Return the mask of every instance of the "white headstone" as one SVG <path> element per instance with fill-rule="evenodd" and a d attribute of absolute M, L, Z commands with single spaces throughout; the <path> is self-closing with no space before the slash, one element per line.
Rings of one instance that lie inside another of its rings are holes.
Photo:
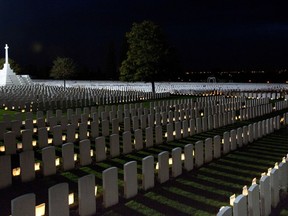
<path fill-rule="evenodd" d="M 11 201 L 11 212 L 12 216 L 35 216 L 35 208 L 36 200 L 35 195 L 34 193 L 30 193 L 28 194 L 27 194 L 17 197 Z"/>
<path fill-rule="evenodd" d="M 166 151 L 165 151 L 158 154 L 158 179 L 161 184 L 169 180 L 169 153 Z"/>
<path fill-rule="evenodd" d="M 235 200 L 233 204 L 233 216 L 247 216 L 248 214 L 247 197 L 241 194 L 242 195 L 238 195 Z"/>
<path fill-rule="evenodd" d="M 91 164 L 92 160 L 90 155 L 91 145 L 90 140 L 88 139 L 84 139 L 79 142 L 80 156 L 80 164 L 81 166 L 85 166 Z"/>
<path fill-rule="evenodd" d="M 112 119 L 112 134 L 119 134 L 119 120 L 117 118 L 113 118 L 115 119 Z"/>
<path fill-rule="evenodd" d="M 153 146 L 153 128 L 149 127 L 148 127 L 146 128 L 145 129 L 145 147 L 148 148 Z M 162 130 L 162 127 L 161 128 Z"/>
<path fill-rule="evenodd" d="M 142 129 L 137 129 L 134 131 L 135 141 L 135 148 L 136 150 L 140 150 L 143 149 L 143 140 Z"/>
<path fill-rule="evenodd" d="M 231 139 L 230 144 L 231 150 L 233 151 L 237 149 L 236 136 L 236 131 L 235 130 L 231 130 L 230 133 L 230 141 Z"/>
<path fill-rule="evenodd" d="M 32 130 L 28 129 L 24 130 L 22 132 L 22 150 L 24 151 L 28 151 L 33 150 L 32 142 L 32 138 L 33 134 Z"/>
<path fill-rule="evenodd" d="M 167 142 L 170 142 L 174 140 L 173 129 L 173 123 L 169 123 L 168 125 L 167 123 Z"/>
<path fill-rule="evenodd" d="M 172 176 L 175 177 L 176 177 L 182 174 L 182 166 L 181 155 L 182 151 L 180 147 L 179 147 L 172 149 Z"/>
<path fill-rule="evenodd" d="M 91 121 L 91 137 L 94 138 L 98 137 L 99 135 L 99 123 L 97 121 L 93 121 L 92 123 Z"/>
<path fill-rule="evenodd" d="M 188 131 L 188 121 L 186 120 L 185 119 L 182 123 L 183 134 L 183 138 L 187 138 L 189 136 Z"/>
<path fill-rule="evenodd" d="M 193 150 L 193 146 L 192 144 L 188 144 L 184 146 L 184 157 L 185 155 L 184 166 L 185 170 L 190 171 L 193 169 L 194 165 Z"/>
<path fill-rule="evenodd" d="M 211 162 L 213 158 L 212 145 L 212 138 L 208 138 L 206 139 L 205 140 L 205 145 L 204 143 L 205 153 L 205 163 L 207 163 Z"/>
<path fill-rule="evenodd" d="M 243 145 L 242 130 L 241 126 L 240 128 L 237 128 L 237 144 L 239 148 L 240 146 L 240 149 Z"/>
<path fill-rule="evenodd" d="M 260 180 L 260 192 L 261 208 L 260 206 L 261 211 L 261 215 L 265 215 L 266 216 L 270 215 L 271 211 L 271 191 L 270 180 L 270 176 L 262 176 Z"/>
<path fill-rule="evenodd" d="M 202 131 L 202 122 L 201 118 L 196 118 L 196 133 L 201 133 Z"/>
<path fill-rule="evenodd" d="M 224 139 L 223 148 L 223 153 L 226 154 L 230 152 L 230 137 L 229 132 L 224 132 L 223 135 L 223 141 Z"/>
<path fill-rule="evenodd" d="M 101 136 L 103 137 L 97 137 L 95 140 L 95 150 L 96 162 L 99 162 L 105 160 L 107 156 L 106 155 L 105 137 Z"/>
<path fill-rule="evenodd" d="M 66 138 L 66 142 L 72 143 L 75 142 L 75 126 L 74 124 L 70 124 L 68 125 L 67 126 L 67 131 Z"/>
<path fill-rule="evenodd" d="M 138 191 L 138 187 L 137 172 L 137 162 L 135 161 L 131 161 L 129 162 L 124 164 L 124 197 L 127 199 L 131 198 L 137 195 Z"/>
<path fill-rule="evenodd" d="M 199 167 L 203 165 L 204 161 L 204 156 L 203 145 L 203 141 L 197 141 L 195 144 L 195 166 L 199 168 Z"/>
<path fill-rule="evenodd" d="M 78 179 L 78 189 L 79 209 L 79 215 L 88 216 L 96 214 L 96 207 L 95 188 L 95 176 L 92 174 L 81 177 L 81 178 Z"/>
<path fill-rule="evenodd" d="M 163 142 L 162 128 L 163 127 L 159 125 L 155 127 L 155 133 L 156 145 L 164 143 Z"/>
<path fill-rule="evenodd" d="M 35 177 L 35 171 L 34 166 L 35 162 L 34 155 L 34 151 L 32 150 L 28 151 L 27 151 L 20 153 L 20 159 L 21 177 L 21 181 L 24 182 L 32 181 Z"/>
<path fill-rule="evenodd" d="M 124 119 L 124 131 L 130 131 L 131 129 L 131 125 L 130 118 L 126 117 Z"/>
<path fill-rule="evenodd" d="M 46 176 L 52 175 L 56 174 L 55 154 L 55 148 L 54 146 L 50 146 L 42 149 L 42 155 L 43 171 L 43 175 Z"/>
<path fill-rule="evenodd" d="M 214 136 L 213 141 L 213 158 L 220 158 L 221 156 L 221 137 L 219 135 L 215 135 L 217 136 Z"/>
<path fill-rule="evenodd" d="M 48 135 L 47 128 L 45 127 L 41 128 L 39 128 L 38 131 L 38 144 L 39 148 L 43 148 L 47 146 L 48 146 Z"/>
<path fill-rule="evenodd" d="M 251 216 L 259 216 L 260 214 L 260 204 L 259 199 L 260 201 L 260 196 L 259 185 L 255 184 L 253 185 L 251 185 L 248 190 L 248 215 Z"/>
<path fill-rule="evenodd" d="M 271 203 L 273 208 L 275 208 L 278 204 L 280 199 L 280 195 L 279 190 L 280 190 L 279 179 L 279 169 L 273 168 L 270 174 L 271 196 Z"/>
<path fill-rule="evenodd" d="M 107 169 L 102 172 L 103 190 L 103 203 L 105 208 L 107 208 L 116 204 L 119 202 L 118 180 L 118 171 L 116 167 L 112 167 Z"/>
<path fill-rule="evenodd" d="M 154 187 L 154 157 L 152 156 L 148 156 L 142 159 L 142 186 L 143 190 L 147 190 Z"/>
<path fill-rule="evenodd" d="M 58 126 L 54 126 L 52 130 L 53 136 L 53 143 L 55 146 L 62 145 L 62 129 L 60 125 L 56 125 Z"/>
<path fill-rule="evenodd" d="M 69 216 L 69 205 L 68 200 L 69 192 L 68 183 L 60 183 L 56 185 L 49 188 L 48 192 L 49 196 L 49 215 L 54 216 Z"/>
<path fill-rule="evenodd" d="M 288 173 L 287 171 L 288 167 L 287 169 L 288 163 L 286 162 L 281 162 L 279 165 L 279 179 L 280 189 L 284 190 L 282 191 L 287 191 L 288 181 Z"/>
<path fill-rule="evenodd" d="M 123 154 L 127 154 L 132 152 L 132 147 L 131 136 L 131 132 L 129 131 L 125 131 L 122 136 L 123 138 Z"/>
<path fill-rule="evenodd" d="M 246 145 L 248 144 L 248 127 L 247 126 L 243 126 L 243 144 Z"/>
<path fill-rule="evenodd" d="M 10 131 L 4 134 L 4 142 L 5 150 L 5 154 L 8 155 L 16 154 L 16 136 L 15 132 Z"/>
<path fill-rule="evenodd" d="M 103 120 L 101 121 L 102 129 L 102 136 L 109 136 L 109 121 L 107 120 Z"/>
<path fill-rule="evenodd" d="M 110 136 L 110 156 L 112 157 L 116 157 L 120 155 L 119 137 L 119 135 L 117 134 L 113 134 L 111 135 Z"/>
<path fill-rule="evenodd" d="M 217 216 L 232 216 L 232 208 L 229 206 L 224 206 L 226 207 L 222 207 L 217 214 Z"/>
<path fill-rule="evenodd" d="M 74 144 L 72 143 L 67 143 L 62 145 L 62 162 L 64 171 L 74 169 L 75 164 L 74 159 Z"/>
<path fill-rule="evenodd" d="M 190 119 L 189 123 L 190 125 L 189 124 L 190 130 L 190 136 L 192 136 L 196 133 L 195 130 L 195 119 Z"/>

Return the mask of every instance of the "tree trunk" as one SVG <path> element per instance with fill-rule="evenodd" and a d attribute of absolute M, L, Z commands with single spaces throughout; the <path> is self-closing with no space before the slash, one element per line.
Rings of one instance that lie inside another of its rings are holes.
<path fill-rule="evenodd" d="M 152 89 L 152 93 L 155 94 L 155 82 L 153 81 L 151 81 Z"/>
<path fill-rule="evenodd" d="M 64 78 L 64 89 L 66 89 L 66 80 Z"/>

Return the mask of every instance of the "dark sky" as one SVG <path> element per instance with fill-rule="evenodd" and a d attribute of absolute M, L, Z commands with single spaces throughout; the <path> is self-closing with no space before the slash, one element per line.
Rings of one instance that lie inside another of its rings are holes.
<path fill-rule="evenodd" d="M 129 31 L 132 23 L 149 19 L 160 25 L 165 33 L 169 41 L 177 50 L 180 56 L 185 70 L 233 69 L 252 68 L 275 68 L 288 67 L 288 12 L 284 1 L 273 0 L 269 1 L 247 1 L 229 0 L 225 1 L 217 0 L 210 1 L 202 0 L 98 0 L 0 0 L 0 57 L 4 57 L 4 46 L 7 42 L 10 47 L 10 57 L 23 65 L 33 64 L 38 65 L 51 65 L 52 60 L 58 55 L 72 57 L 80 64 L 96 68 L 102 65 L 104 56 L 109 43 L 114 42 L 118 53 L 121 46 L 125 32 Z"/>

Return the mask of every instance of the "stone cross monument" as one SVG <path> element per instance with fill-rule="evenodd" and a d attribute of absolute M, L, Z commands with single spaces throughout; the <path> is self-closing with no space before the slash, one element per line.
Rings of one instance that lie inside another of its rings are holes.
<path fill-rule="evenodd" d="M 8 50 L 9 48 L 7 44 L 5 46 L 5 62 L 1 71 L 0 69 L 0 86 L 13 85 L 28 85 L 32 84 L 32 81 L 28 75 L 24 75 L 20 76 L 21 75 L 16 75 L 12 69 L 11 70 L 10 65 L 8 59 Z"/>
<path fill-rule="evenodd" d="M 8 61 L 8 50 L 9 48 L 7 44 L 6 43 L 5 50 L 5 64 L 9 64 Z"/>

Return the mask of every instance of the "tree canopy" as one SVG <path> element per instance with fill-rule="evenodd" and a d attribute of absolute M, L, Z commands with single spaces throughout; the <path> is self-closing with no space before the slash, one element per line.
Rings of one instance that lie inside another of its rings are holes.
<path fill-rule="evenodd" d="M 74 77 L 77 71 L 77 67 L 76 64 L 73 59 L 65 57 L 57 57 L 53 62 L 53 66 L 50 72 L 50 76 L 56 79 L 62 79 L 64 80 L 69 79 Z"/>
<path fill-rule="evenodd" d="M 21 68 L 18 63 L 17 63 L 12 59 L 8 58 L 8 61 L 12 70 L 17 74 L 20 74 L 21 72 Z M 5 61 L 5 58 L 0 58 L 0 69 L 3 69 Z"/>
<path fill-rule="evenodd" d="M 168 47 L 164 36 L 159 26 L 150 21 L 144 21 L 141 23 L 133 23 L 131 31 L 126 33 L 126 36 L 128 44 L 127 59 L 124 60 L 120 68 L 120 79 L 124 81 L 140 81 L 153 82 L 159 80 L 164 69 L 164 64 L 166 57 L 168 53 Z"/>

